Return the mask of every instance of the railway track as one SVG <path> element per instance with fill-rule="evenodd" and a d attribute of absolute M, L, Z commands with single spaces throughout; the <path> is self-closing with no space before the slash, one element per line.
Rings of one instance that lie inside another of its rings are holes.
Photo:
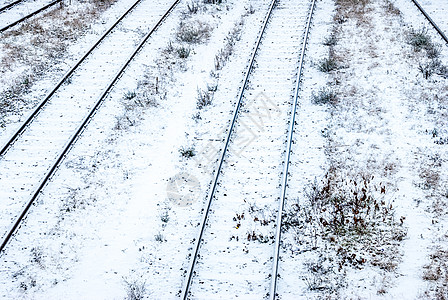
<path fill-rule="evenodd" d="M 56 86 L 21 126 L 8 143 L 2 148 L 0 163 L 0 191 L 2 191 L 0 202 L 0 231 L 2 235 L 0 251 L 3 251 L 36 200 L 78 138 L 85 129 L 114 85 L 119 79 L 133 59 L 143 47 L 146 42 L 180 1 L 158 0 L 159 1 L 139 0 L 128 10 L 78 62 L 60 81 Z M 140 31 L 149 32 L 142 37 Z"/>
<path fill-rule="evenodd" d="M 17 0 L 4 6 L 0 8 L 0 13 L 9 9 L 15 6 L 23 1 L 24 0 Z"/>
<path fill-rule="evenodd" d="M 34 16 L 52 7 L 59 3 L 62 3 L 62 0 L 57 0 L 50 2 L 38 2 L 38 4 L 22 0 L 18 0 L 0 8 L 0 32 L 3 32 L 13 27 Z M 14 19 L 16 21 L 10 21 Z"/>
<path fill-rule="evenodd" d="M 425 17 L 432 26 L 438 33 L 448 46 L 448 38 L 444 32 L 448 32 L 448 21 L 447 17 L 448 13 L 448 2 L 444 4 L 438 1 L 434 1 L 430 0 L 422 1 L 412 0 L 412 1 L 418 9 Z"/>
<path fill-rule="evenodd" d="M 303 59 L 315 1 L 298 2 L 291 0 L 274 1 L 271 3 L 245 77 L 244 81 L 210 190 L 199 228 L 199 233 L 195 241 L 180 298 L 212 299 L 217 295 L 224 299 L 243 297 L 261 299 L 267 296 L 275 300 L 277 283 L 282 209 L 285 196 L 290 151 Z M 270 219 L 269 211 L 276 211 L 279 206 L 277 221 Z M 285 158 L 285 133 L 288 134 Z M 242 226 L 238 223 L 249 223 L 250 228 Z"/>

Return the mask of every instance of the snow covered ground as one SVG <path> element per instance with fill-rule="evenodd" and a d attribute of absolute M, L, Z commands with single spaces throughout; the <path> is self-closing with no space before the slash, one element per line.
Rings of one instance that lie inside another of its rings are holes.
<path fill-rule="evenodd" d="M 23 1 L 18 5 L 14 6 L 7 10 L 0 12 L 0 28 L 3 28 L 11 24 L 10 20 L 14 21 L 24 17 L 51 3 L 51 1 Z M 3 0 L 0 4 L 0 8 L 7 5 L 12 2 L 3 3 Z"/>
<path fill-rule="evenodd" d="M 431 58 L 430 46 L 416 47 L 409 44 L 412 33 L 425 32 L 433 43 L 443 43 L 409 0 L 366 0 L 319 0 L 317 4 L 308 47 L 291 159 L 284 241 L 282 247 L 278 291 L 280 299 L 444 299 L 448 296 L 447 237 L 448 165 L 447 80 L 439 69 L 423 69 L 435 58 L 447 66 L 447 46 L 441 45 L 439 54 Z M 0 259 L 0 296 L 4 299 L 137 299 L 177 299 L 184 282 L 184 275 L 213 172 L 237 98 L 245 70 L 269 3 L 263 0 L 229 0 L 217 5 L 200 3 L 198 12 L 191 13 L 183 0 L 132 63 L 39 199 Z M 268 289 L 273 228 L 277 197 L 275 183 L 279 184 L 283 153 L 282 133 L 286 139 L 287 122 L 297 63 L 293 52 L 299 48 L 304 20 L 296 17 L 292 23 L 280 25 L 293 14 L 303 14 L 289 1 L 280 0 L 268 30 L 280 29 L 298 43 L 288 43 L 280 34 L 276 43 L 262 46 L 246 101 L 214 204 L 192 292 L 193 299 L 261 299 Z M 31 108 L 92 41 L 131 3 L 118 0 L 92 22 L 82 37 L 72 40 L 64 55 L 57 58 L 53 67 L 46 67 L 24 94 L 23 108 L 3 113 L 1 141 L 9 137 L 26 111 Z M 19 76 L 33 72 L 24 59 L 8 60 L 7 42 L 1 42 L 2 65 L 1 91 L 8 90 Z M 261 89 L 272 104 L 273 118 L 263 120 L 267 130 L 257 134 L 250 113 Z M 356 207 L 360 212 L 346 211 L 347 225 L 333 226 L 338 210 L 329 205 L 335 199 L 359 199 L 358 194 L 370 200 Z M 262 77 L 264 63 L 274 63 L 278 56 L 286 57 L 272 78 Z M 17 45 L 29 46 L 27 38 L 40 33 L 27 33 L 27 37 L 6 36 Z M 202 29 L 197 41 L 186 41 L 186 28 Z M 424 5 L 448 9 L 448 4 L 426 0 Z M 334 70 L 323 70 L 323 58 L 335 62 Z M 198 91 L 203 99 L 210 96 L 211 104 L 198 103 Z M 346 233 L 343 226 L 360 231 Z"/>

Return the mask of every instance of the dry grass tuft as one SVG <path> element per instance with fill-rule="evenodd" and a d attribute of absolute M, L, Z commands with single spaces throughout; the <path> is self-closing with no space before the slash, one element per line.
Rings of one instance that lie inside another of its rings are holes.
<path fill-rule="evenodd" d="M 337 12 L 333 19 L 336 24 L 341 24 L 345 22 L 350 19 L 355 20 L 358 26 L 365 25 L 370 26 L 370 20 L 366 14 L 372 10 L 369 8 L 370 0 L 337 0 L 336 3 L 337 8 Z"/>
<path fill-rule="evenodd" d="M 424 272 L 422 276 L 425 281 L 431 282 L 431 284 L 427 291 L 425 292 L 425 296 L 432 299 L 438 299 L 443 300 L 448 299 L 448 250 L 438 248 L 434 253 L 430 255 L 430 263 L 424 267 Z"/>

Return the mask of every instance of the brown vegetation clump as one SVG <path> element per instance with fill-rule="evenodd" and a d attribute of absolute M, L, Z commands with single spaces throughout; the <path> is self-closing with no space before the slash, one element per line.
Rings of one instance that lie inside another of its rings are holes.
<path fill-rule="evenodd" d="M 444 300 L 448 299 L 448 250 L 439 248 L 434 253 L 430 255 L 430 263 L 424 266 L 424 271 L 422 276 L 424 280 L 433 283 L 425 293 L 425 297 L 433 299 Z"/>
<path fill-rule="evenodd" d="M 372 10 L 369 6 L 371 0 L 336 0 L 336 13 L 334 16 L 333 21 L 337 24 L 342 24 L 348 20 L 352 19 L 355 20 L 358 26 L 370 26 L 370 21 L 368 16 L 368 12 Z"/>

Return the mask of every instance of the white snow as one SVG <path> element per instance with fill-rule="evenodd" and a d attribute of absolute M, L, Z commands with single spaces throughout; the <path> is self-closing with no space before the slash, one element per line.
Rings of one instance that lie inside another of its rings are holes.
<path fill-rule="evenodd" d="M 0 258 L 0 299 L 130 299 L 129 287 L 143 287 L 146 299 L 178 299 L 205 201 L 250 56 L 270 1 L 228 0 L 218 5 L 199 3 L 206 8 L 193 15 L 188 12 L 187 1 L 182 1 L 140 52 L 113 89 L 103 105 L 30 211 L 27 218 Z M 436 138 L 447 137 L 447 80 L 436 74 L 425 80 L 417 67 L 423 56 L 406 43 L 407 30 L 426 27 L 434 42 L 443 43 L 409 0 L 392 1 L 401 12 L 400 17 L 386 12 L 386 0 L 370 0 L 361 20 L 354 16 L 335 24 L 336 3 L 331 0 L 319 0 L 316 7 L 300 92 L 287 197 L 288 210 L 298 199 L 301 204 L 306 196 L 304 190 L 326 173 L 331 165 L 341 166 L 343 175 L 364 172 L 376 176 L 372 182 L 386 186 L 385 199 L 394 206 L 397 223 L 402 216 L 407 235 L 404 240 L 383 245 L 358 245 L 360 256 L 371 246 L 378 251 L 395 251 L 383 259 L 397 268 L 382 269 L 366 254 L 367 261 L 357 267 L 345 266 L 343 271 L 332 274 L 333 285 L 340 281 L 346 282 L 338 291 L 309 290 L 307 263 L 324 258 L 338 258 L 328 241 L 318 240 L 316 249 L 297 243 L 292 231 L 285 233 L 281 255 L 278 287 L 279 299 L 318 299 L 322 298 L 399 299 L 435 298 L 434 288 L 441 282 L 424 280 L 423 275 L 436 249 L 446 249 L 448 158 L 447 144 L 435 144 Z M 274 227 L 287 129 L 308 2 L 280 0 L 266 31 L 222 172 L 206 230 L 191 290 L 193 299 L 262 299 L 269 290 Z M 134 46 L 172 1 L 143 1 L 134 13 L 137 18 L 127 20 L 92 56 L 39 117 L 41 128 L 25 132 L 26 146 L 15 145 L 0 162 L 0 228 L 6 228 L 68 138 L 61 136 L 66 125 L 68 137 Z M 80 39 L 72 43 L 66 55 L 37 82 L 26 98 L 35 103 L 131 2 L 117 0 Z M 189 44 L 175 39 L 179 23 L 199 20 L 210 26 L 210 37 L 198 44 Z M 328 47 L 322 44 L 336 27 L 339 41 L 333 49 L 343 67 L 328 74 L 316 69 L 320 59 L 328 56 Z M 240 25 L 242 33 L 222 70 L 215 70 L 215 56 L 225 47 L 229 33 Z M 335 106 L 315 105 L 311 96 L 324 86 L 334 89 L 340 100 Z M 0 90 L 6 90 L 28 67 L 19 62 L 13 70 L 3 69 Z M 156 105 L 134 105 L 125 99 L 125 93 L 136 91 L 138 101 L 144 92 L 153 92 L 156 83 L 160 93 L 151 95 Z M 212 105 L 197 109 L 197 92 L 216 85 Z M 6 141 L 24 116 L 9 115 L 0 136 L 0 142 Z M 443 24 L 445 2 L 425 0 L 422 4 Z M 170 45 L 191 48 L 189 57 L 184 59 L 166 49 Z M 179 149 L 193 147 L 196 156 L 188 159 L 181 156 Z M 25 148 L 47 157 L 45 161 L 21 154 Z M 448 51 L 443 45 L 440 58 L 446 64 Z M 71 99 L 76 99 L 75 106 L 67 106 Z M 68 122 L 65 116 L 73 116 L 73 123 Z M 58 146 L 52 136 L 60 137 Z M 32 105 L 23 108 L 25 115 Z"/>

